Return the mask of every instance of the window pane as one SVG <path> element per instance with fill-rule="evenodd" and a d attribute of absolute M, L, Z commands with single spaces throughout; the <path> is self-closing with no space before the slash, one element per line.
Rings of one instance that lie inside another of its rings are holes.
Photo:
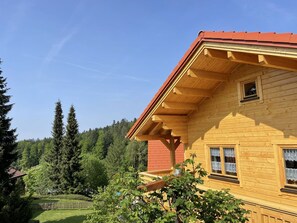
<path fill-rule="evenodd" d="M 224 152 L 225 169 L 225 171 L 227 175 L 231 175 L 235 176 L 237 175 L 236 168 L 236 160 L 235 155 L 234 148 L 223 148 Z"/>
<path fill-rule="evenodd" d="M 222 173 L 221 169 L 221 165 L 220 150 L 219 148 L 212 148 L 210 149 L 211 155 L 211 160 L 212 172 L 217 173 Z"/>
<path fill-rule="evenodd" d="M 284 152 L 285 165 L 286 171 L 285 169 L 286 175 L 286 180 L 287 184 L 292 184 L 297 185 L 297 149 L 285 149 L 283 150 Z"/>
<path fill-rule="evenodd" d="M 253 82 L 245 83 L 244 86 L 244 98 L 248 98 L 250 97 L 257 96 L 256 83 L 254 80 Z"/>

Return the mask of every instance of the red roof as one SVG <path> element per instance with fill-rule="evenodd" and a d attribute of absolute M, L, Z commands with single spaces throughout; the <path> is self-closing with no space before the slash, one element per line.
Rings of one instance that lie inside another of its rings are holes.
<path fill-rule="evenodd" d="M 174 69 L 146 108 L 131 128 L 127 134 L 127 138 L 131 138 L 134 133 L 141 123 L 146 117 L 150 111 L 155 105 L 160 98 L 177 76 L 179 72 L 188 61 L 188 60 L 198 47 L 204 42 L 218 42 L 249 45 L 270 46 L 288 48 L 293 48 L 297 49 L 297 34 L 289 33 L 282 33 L 268 32 L 264 33 L 258 32 L 239 32 L 209 31 L 200 31 L 198 36 Z"/>
<path fill-rule="evenodd" d="M 9 175 L 11 175 L 11 179 L 22 177 L 26 175 L 26 174 L 21 172 L 17 170 L 12 167 L 11 166 L 8 170 Z"/>

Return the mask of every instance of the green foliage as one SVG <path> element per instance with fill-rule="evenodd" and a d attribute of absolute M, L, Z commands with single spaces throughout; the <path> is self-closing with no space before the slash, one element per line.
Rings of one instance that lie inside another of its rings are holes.
<path fill-rule="evenodd" d="M 42 140 L 36 139 L 38 140 L 27 140 L 19 141 L 18 144 L 17 148 L 18 152 L 21 156 L 17 163 L 18 166 L 25 170 L 37 165 L 42 161 L 44 156 L 50 152 L 52 145 L 52 139 L 46 138 Z"/>
<path fill-rule="evenodd" d="M 63 124 L 63 115 L 62 106 L 60 101 L 59 100 L 56 104 L 55 111 L 55 115 L 52 132 L 53 140 L 53 145 L 45 158 L 46 162 L 48 163 L 47 174 L 52 182 L 53 188 L 55 192 L 59 192 L 61 191 L 60 184 L 60 174 L 61 170 L 60 167 L 62 155 L 61 153 L 63 146 L 64 125 Z"/>
<path fill-rule="evenodd" d="M 28 201 L 21 198 L 20 194 L 22 191 L 20 187 L 16 184 L 16 180 L 11 178 L 11 175 L 9 175 L 8 171 L 12 164 L 16 161 L 17 157 L 17 153 L 16 149 L 17 145 L 15 132 L 16 130 L 11 128 L 11 121 L 12 119 L 8 117 L 8 113 L 12 108 L 12 104 L 9 104 L 10 97 L 6 94 L 8 90 L 6 80 L 2 75 L 2 71 L 0 69 L 0 216 L 1 222 L 6 223 L 17 222 L 19 223 L 28 222 L 31 215 Z"/>
<path fill-rule="evenodd" d="M 206 191 L 200 189 L 196 186 L 203 183 L 202 178 L 207 175 L 200 165 L 194 165 L 194 158 L 187 160 L 176 168 L 180 170 L 181 175 L 164 177 L 165 187 L 150 193 L 137 189 L 141 182 L 135 172 L 128 172 L 115 174 L 109 185 L 104 189 L 99 189 L 99 194 L 94 197 L 94 213 L 88 216 L 86 223 L 117 222 L 124 222 L 147 223 L 153 222 L 162 223 L 189 222 L 194 222 L 199 221 L 207 223 L 221 223 L 226 222 L 239 223 L 243 223 L 247 221 L 246 215 L 247 211 L 242 208 L 243 202 L 235 198 L 227 191 L 214 191 L 210 190 Z"/>
<path fill-rule="evenodd" d="M 10 223 L 14 222 L 21 223 L 27 223 L 31 217 L 32 216 L 32 212 L 30 206 L 30 201 L 29 199 L 21 198 L 20 196 L 20 192 L 21 188 L 16 187 L 8 196 L 1 196 L 0 199 L 0 205 L 1 209 L 0 214 L 1 223 Z"/>
<path fill-rule="evenodd" d="M 82 169 L 81 164 L 81 148 L 79 144 L 78 137 L 78 124 L 76 119 L 75 110 L 73 106 L 71 106 L 68 116 L 66 130 L 66 135 L 64 141 L 61 163 L 60 164 L 60 170 L 61 168 L 60 174 L 61 188 L 64 193 L 78 193 L 82 191 L 83 177 L 82 179 L 81 172 Z"/>
<path fill-rule="evenodd" d="M 0 194 L 8 195 L 14 188 L 14 182 L 10 180 L 10 177 L 8 173 L 8 169 L 17 158 L 16 147 L 17 146 L 16 141 L 15 129 L 11 129 L 10 124 L 11 126 L 11 118 L 7 117 L 8 113 L 12 109 L 12 104 L 9 104 L 10 96 L 6 95 L 7 91 L 6 83 L 6 79 L 1 75 L 2 71 L 0 69 Z"/>
<path fill-rule="evenodd" d="M 83 157 L 82 161 L 83 169 L 82 174 L 85 178 L 85 186 L 89 192 L 96 192 L 98 187 L 103 187 L 107 185 L 108 183 L 106 168 L 103 161 L 98 158 L 94 155 L 90 154 L 85 154 Z"/>
<path fill-rule="evenodd" d="M 147 143 L 145 142 L 130 141 L 128 145 L 126 146 L 125 157 L 126 166 L 132 166 L 135 170 L 144 171 L 146 170 L 147 162 Z"/>
<path fill-rule="evenodd" d="M 124 168 L 124 155 L 125 145 L 126 147 L 125 141 L 121 140 L 120 138 L 116 138 L 114 142 L 109 147 L 107 156 L 105 160 L 107 169 L 107 171 L 109 178 L 112 178 L 113 175 L 119 171 L 121 167 Z"/>
<path fill-rule="evenodd" d="M 26 171 L 27 175 L 25 177 L 24 175 L 24 180 L 26 187 L 26 192 L 27 192 L 32 195 L 32 194 L 36 193 L 39 194 L 46 194 L 50 193 L 53 189 L 51 188 L 53 188 L 51 184 L 52 183 L 49 179 L 46 174 L 47 167 L 47 163 L 44 162 L 40 164 L 31 168 Z"/>
<path fill-rule="evenodd" d="M 100 159 L 104 159 L 106 157 L 107 151 L 106 149 L 105 151 L 104 144 L 104 132 L 101 128 L 98 132 L 98 136 L 97 140 L 93 153 Z"/>
<path fill-rule="evenodd" d="M 131 141 L 127 140 L 125 137 L 128 131 L 135 121 L 129 121 L 122 119 L 121 121 L 113 122 L 113 124 L 103 128 L 85 131 L 77 135 L 76 139 L 78 140 L 81 147 L 81 155 L 87 159 L 82 161 L 83 167 L 88 169 L 82 174 L 87 181 L 85 184 L 83 190 L 87 191 L 95 189 L 97 192 L 97 186 L 102 186 L 104 184 L 106 172 L 108 171 L 108 176 L 110 177 L 120 170 L 127 170 L 127 166 L 132 166 L 135 170 L 144 171 L 147 165 L 147 144 L 143 142 Z M 19 142 L 18 148 L 18 152 L 21 157 L 18 162 L 19 166 L 26 170 L 43 162 L 46 161 L 49 165 L 44 174 L 45 176 L 51 176 L 51 182 L 55 182 L 53 179 L 57 179 L 57 175 L 61 176 L 62 169 L 59 165 L 63 166 L 61 157 L 62 151 L 61 144 L 57 145 L 59 140 L 51 138 L 46 138 L 42 140 L 24 140 Z M 53 127 L 53 137 L 63 133 L 63 123 L 61 117 L 63 117 L 61 105 L 59 101 L 56 106 L 55 119 Z M 46 185 L 51 185 L 47 191 L 53 193 L 61 193 L 63 189 L 56 185 L 61 185 L 67 188 L 67 181 L 63 183 L 58 179 L 55 184 L 49 184 L 46 181 Z M 89 163 L 93 163 L 92 165 L 96 166 L 97 175 L 95 174 L 95 170 L 92 170 Z M 35 190 L 40 192 L 44 194 L 46 190 L 45 186 L 42 190 Z M 69 179 L 71 175 L 65 176 Z M 63 163 L 66 162 L 65 160 L 70 160 L 66 158 Z M 53 176 L 51 174 L 55 169 Z M 90 156 L 92 159 L 88 160 Z M 95 183 L 96 180 L 100 180 L 99 181 Z M 70 155 L 68 150 L 68 155 Z"/>

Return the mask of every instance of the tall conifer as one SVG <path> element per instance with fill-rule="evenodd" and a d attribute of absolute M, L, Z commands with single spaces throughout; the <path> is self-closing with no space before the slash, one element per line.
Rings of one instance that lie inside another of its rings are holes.
<path fill-rule="evenodd" d="M 12 109 L 12 104 L 9 104 L 10 96 L 6 95 L 8 88 L 7 89 L 6 79 L 2 76 L 2 72 L 0 69 L 0 184 L 1 194 L 6 195 L 10 193 L 14 188 L 14 182 L 10 180 L 10 175 L 8 174 L 8 170 L 12 164 L 17 159 L 16 146 L 17 146 L 16 141 L 15 129 L 11 129 L 10 124 L 11 126 L 11 118 L 7 117 L 8 112 Z"/>
<path fill-rule="evenodd" d="M 13 172 L 9 174 L 9 170 L 13 163 L 17 158 L 16 146 L 17 148 L 16 137 L 16 129 L 11 129 L 11 121 L 12 119 L 8 117 L 8 113 L 12 108 L 12 104 L 9 104 L 10 96 L 6 94 L 9 89 L 7 88 L 6 79 L 2 76 L 2 72 L 0 68 L 0 223 L 9 223 L 14 222 L 23 223 L 28 222 L 31 216 L 31 212 L 29 207 L 29 203 L 25 199 L 21 199 L 18 185 L 15 179 L 11 179 Z"/>
<path fill-rule="evenodd" d="M 66 130 L 66 136 L 65 136 L 61 168 L 62 172 L 61 177 L 61 182 L 62 188 L 65 193 L 79 193 L 82 187 L 81 166 L 81 147 L 78 140 L 78 124 L 76 118 L 75 110 L 73 106 L 71 106 L 68 116 Z"/>
<path fill-rule="evenodd" d="M 60 193 L 61 191 L 61 182 L 60 178 L 62 153 L 63 145 L 64 126 L 63 123 L 63 115 L 62 106 L 60 101 L 59 100 L 56 104 L 55 111 L 55 115 L 52 132 L 53 141 L 53 145 L 48 153 L 46 158 L 45 159 L 48 164 L 48 176 L 50 180 L 52 183 L 53 188 L 56 193 Z"/>

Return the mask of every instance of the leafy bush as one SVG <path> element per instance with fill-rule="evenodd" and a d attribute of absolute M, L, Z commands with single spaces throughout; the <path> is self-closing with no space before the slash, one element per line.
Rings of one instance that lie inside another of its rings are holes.
<path fill-rule="evenodd" d="M 48 194 L 52 192 L 52 185 L 48 178 L 46 174 L 46 167 L 47 169 L 46 163 L 42 163 L 38 165 L 29 169 L 30 170 L 26 171 L 27 175 L 24 177 L 24 181 L 26 186 L 26 191 L 30 194 L 35 194 L 33 193 L 42 194 Z"/>
<path fill-rule="evenodd" d="M 183 173 L 179 176 L 169 176 L 163 178 L 165 186 L 153 192 L 138 189 L 141 182 L 136 172 L 117 173 L 111 181 L 109 185 L 104 189 L 99 189 L 99 193 L 94 198 L 94 213 L 87 217 L 86 223 L 98 223 L 102 222 L 113 223 L 119 222 L 148 223 L 154 222 L 159 223 L 190 222 L 194 222 L 199 221 L 207 223 L 221 223 L 226 222 L 239 223 L 243 223 L 247 221 L 246 215 L 248 212 L 242 208 L 243 202 L 237 199 L 226 190 L 220 191 L 214 191 L 210 190 L 206 191 L 200 189 L 196 186 L 203 183 L 202 177 L 206 176 L 206 172 L 201 168 L 201 165 L 194 165 L 194 156 L 187 160 L 182 164 L 176 167 Z"/>
<path fill-rule="evenodd" d="M 89 154 L 84 154 L 82 161 L 82 168 L 83 166 L 82 174 L 84 178 L 85 182 L 85 189 L 90 192 L 96 192 L 98 187 L 103 187 L 107 185 L 108 183 L 106 168 L 102 160 L 98 159 L 96 156 Z"/>

